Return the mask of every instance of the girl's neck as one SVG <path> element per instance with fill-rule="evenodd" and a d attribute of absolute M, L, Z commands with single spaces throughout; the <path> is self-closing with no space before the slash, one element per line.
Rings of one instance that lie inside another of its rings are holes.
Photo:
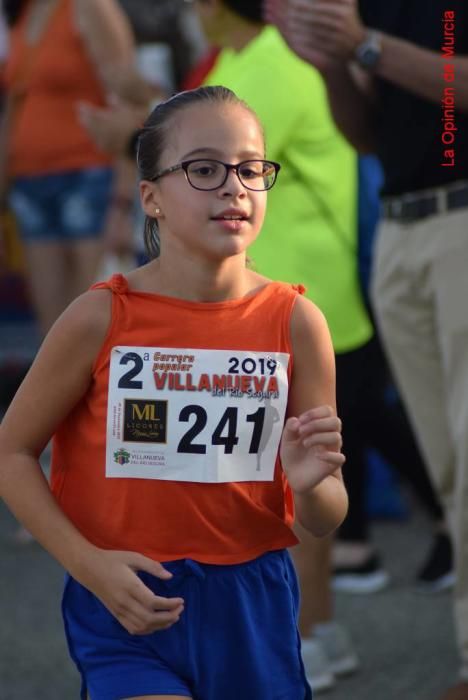
<path fill-rule="evenodd" d="M 258 284 L 255 279 L 256 275 L 246 268 L 244 255 L 231 257 L 220 264 L 203 262 L 187 259 L 179 260 L 177 266 L 166 264 L 164 257 L 156 259 L 128 276 L 130 286 L 135 290 L 155 293 L 195 302 L 219 302 L 243 297 L 254 289 Z"/>

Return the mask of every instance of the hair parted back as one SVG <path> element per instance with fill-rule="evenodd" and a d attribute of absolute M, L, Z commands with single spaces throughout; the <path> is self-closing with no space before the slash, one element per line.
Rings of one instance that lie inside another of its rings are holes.
<path fill-rule="evenodd" d="M 257 119 L 260 129 L 261 126 L 257 116 L 253 110 L 231 90 L 223 86 L 204 86 L 195 89 L 177 93 L 167 100 L 157 105 L 149 116 L 138 134 L 137 147 L 137 164 L 141 180 L 153 180 L 156 175 L 161 168 L 160 161 L 168 141 L 171 120 L 185 109 L 194 105 L 204 103 L 240 105 L 246 109 Z M 144 239 L 146 251 L 150 259 L 158 257 L 160 253 L 160 240 L 157 219 L 146 215 L 144 229 Z"/>

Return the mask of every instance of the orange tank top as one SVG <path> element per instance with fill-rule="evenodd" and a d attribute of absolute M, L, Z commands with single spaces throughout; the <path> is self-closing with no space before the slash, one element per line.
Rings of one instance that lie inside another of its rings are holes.
<path fill-rule="evenodd" d="M 73 0 L 60 0 L 58 7 L 54 12 L 37 47 L 31 47 L 25 40 L 24 33 L 29 4 L 12 30 L 10 42 L 10 52 L 5 71 L 6 90 L 23 95 L 11 129 L 8 169 L 10 177 L 49 174 L 63 171 L 110 164 L 110 158 L 97 148 L 77 119 L 77 105 L 80 100 L 99 106 L 105 105 L 105 93 L 74 22 Z"/>
<path fill-rule="evenodd" d="M 93 288 L 112 289 L 112 317 L 108 333 L 94 364 L 92 382 L 87 393 L 61 425 L 54 438 L 51 488 L 62 509 L 84 536 L 100 548 L 136 551 L 160 561 L 188 558 L 210 564 L 232 564 L 250 560 L 267 551 L 291 546 L 298 542 L 292 530 L 293 500 L 277 452 L 284 419 L 293 360 L 290 336 L 290 320 L 295 299 L 304 289 L 277 282 L 269 283 L 252 296 L 216 303 L 198 303 L 130 290 L 123 275 L 117 275 Z"/>

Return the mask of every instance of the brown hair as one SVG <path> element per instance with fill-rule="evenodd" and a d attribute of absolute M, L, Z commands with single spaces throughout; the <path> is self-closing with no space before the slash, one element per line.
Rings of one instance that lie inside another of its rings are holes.
<path fill-rule="evenodd" d="M 195 104 L 207 102 L 218 103 L 228 103 L 242 105 L 258 119 L 253 110 L 232 91 L 224 86 L 206 86 L 178 93 L 156 106 L 147 119 L 138 135 L 137 146 L 137 164 L 141 180 L 153 180 L 160 169 L 160 161 L 167 143 L 170 120 L 180 111 Z M 160 242 L 158 224 L 156 219 L 147 215 L 145 219 L 144 232 L 144 239 L 146 251 L 150 259 L 158 257 L 160 252 Z"/>

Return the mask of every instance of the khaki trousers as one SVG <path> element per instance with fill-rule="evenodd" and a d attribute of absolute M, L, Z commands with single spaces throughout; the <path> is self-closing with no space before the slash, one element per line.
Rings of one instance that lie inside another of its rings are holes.
<path fill-rule="evenodd" d="M 377 237 L 371 293 L 378 323 L 391 366 L 437 490 L 440 496 L 452 531 L 456 554 L 455 624 L 462 665 L 461 676 L 468 681 L 468 209 L 464 208 L 409 224 L 384 220 Z"/>

